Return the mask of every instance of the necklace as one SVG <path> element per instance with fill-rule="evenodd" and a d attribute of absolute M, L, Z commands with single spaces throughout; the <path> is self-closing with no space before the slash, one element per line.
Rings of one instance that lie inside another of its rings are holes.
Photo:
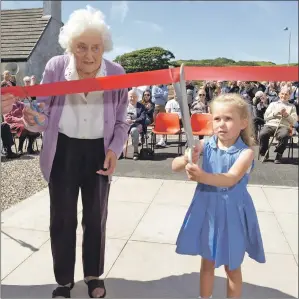
<path fill-rule="evenodd" d="M 95 78 L 98 71 L 98 69 L 93 72 L 89 74 L 82 74 L 81 72 L 81 75 L 79 70 L 77 71 L 79 78 L 80 79 Z"/>

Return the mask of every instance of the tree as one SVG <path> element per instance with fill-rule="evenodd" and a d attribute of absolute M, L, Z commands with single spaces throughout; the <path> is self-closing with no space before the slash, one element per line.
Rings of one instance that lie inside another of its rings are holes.
<path fill-rule="evenodd" d="M 172 64 L 171 60 L 175 58 L 173 53 L 160 47 L 153 47 L 149 48 L 138 50 L 132 52 L 117 56 L 114 61 L 119 63 L 123 66 L 127 73 L 141 72 L 155 70 L 166 69 Z"/>
<path fill-rule="evenodd" d="M 215 66 L 275 66 L 276 64 L 272 62 L 268 61 L 235 61 L 231 59 L 221 57 L 219 58 L 214 59 L 194 60 L 180 60 L 172 62 L 173 63 L 177 63 L 179 66 L 182 62 L 183 63 L 187 66 Z"/>

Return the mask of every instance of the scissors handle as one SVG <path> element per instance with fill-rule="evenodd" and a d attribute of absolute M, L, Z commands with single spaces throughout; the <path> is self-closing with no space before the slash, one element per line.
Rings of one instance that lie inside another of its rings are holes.
<path fill-rule="evenodd" d="M 30 108 L 34 111 L 39 112 L 37 113 L 42 113 L 43 111 L 39 106 L 37 102 L 35 101 L 31 101 L 27 99 L 26 98 L 23 102 L 25 106 L 29 107 Z M 34 116 L 34 120 L 38 125 L 43 126 L 45 122 L 40 122 L 37 116 Z"/>
<path fill-rule="evenodd" d="M 185 152 L 186 157 L 187 155 L 188 161 L 191 165 L 192 163 L 193 165 L 192 156 L 193 150 L 189 147 L 188 147 Z"/>

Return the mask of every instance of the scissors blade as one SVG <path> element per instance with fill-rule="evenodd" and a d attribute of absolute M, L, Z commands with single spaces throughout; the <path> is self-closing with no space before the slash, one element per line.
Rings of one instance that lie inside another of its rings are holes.
<path fill-rule="evenodd" d="M 195 144 L 193 135 L 192 131 L 190 114 L 189 109 L 187 95 L 186 85 L 184 68 L 184 64 L 182 64 L 180 70 L 180 85 L 181 93 L 180 102 L 179 102 L 182 112 L 182 121 L 184 126 L 184 130 L 186 135 L 187 141 L 189 148 L 193 149 L 193 148 Z"/>
<path fill-rule="evenodd" d="M 174 83 L 173 84 L 174 89 L 176 94 L 177 100 L 179 104 L 182 116 L 182 121 L 187 140 L 187 143 L 189 148 L 188 153 L 188 157 L 189 163 L 192 163 L 192 154 L 195 143 L 194 138 L 192 133 L 191 122 L 187 98 L 186 84 L 184 76 L 184 67 L 182 64 L 180 71 L 180 82 Z"/>

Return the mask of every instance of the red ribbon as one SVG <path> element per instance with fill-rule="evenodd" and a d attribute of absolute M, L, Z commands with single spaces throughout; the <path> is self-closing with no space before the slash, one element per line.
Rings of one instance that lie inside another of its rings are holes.
<path fill-rule="evenodd" d="M 24 87 L 20 86 L 8 87 L 1 88 L 1 94 L 9 93 L 22 98 L 28 96 L 33 97 L 50 96 L 79 93 L 84 93 L 101 90 L 108 90 L 119 89 L 138 86 L 175 83 L 179 81 L 179 76 L 180 68 L 173 68 L 168 69 L 119 75 L 88 79 L 59 82 Z M 298 66 L 290 67 L 269 66 L 265 67 L 185 67 L 185 80 L 202 80 L 255 81 L 298 81 Z"/>

